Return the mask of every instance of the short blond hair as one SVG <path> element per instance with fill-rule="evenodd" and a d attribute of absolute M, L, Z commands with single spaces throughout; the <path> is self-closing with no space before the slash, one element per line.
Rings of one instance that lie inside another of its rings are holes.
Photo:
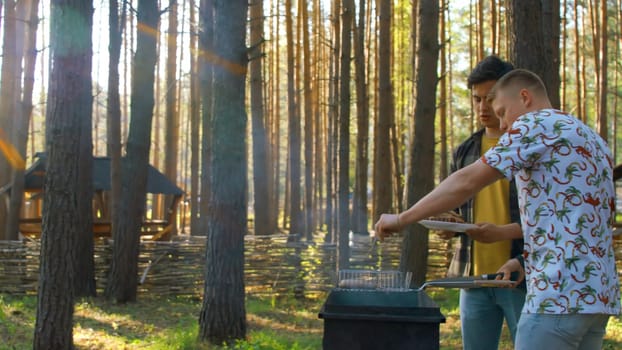
<path fill-rule="evenodd" d="M 494 100 L 499 91 L 527 89 L 535 94 L 548 98 L 547 91 L 542 79 L 536 74 L 531 71 L 524 69 L 515 69 L 502 76 L 495 84 L 486 98 L 490 101 Z"/>

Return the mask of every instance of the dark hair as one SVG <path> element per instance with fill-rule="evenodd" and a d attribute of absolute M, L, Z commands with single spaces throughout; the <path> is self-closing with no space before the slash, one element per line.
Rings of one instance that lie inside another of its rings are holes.
<path fill-rule="evenodd" d="M 525 89 L 529 89 L 544 96 L 547 96 L 547 91 L 543 82 L 539 76 L 531 71 L 524 69 L 515 69 L 498 80 L 491 90 L 488 95 L 488 100 L 494 100 L 498 91 L 510 88 Z"/>
<path fill-rule="evenodd" d="M 493 80 L 495 81 L 499 79 L 507 73 L 513 70 L 514 66 L 510 62 L 504 61 L 497 56 L 491 54 L 479 62 L 470 73 L 467 79 L 467 85 L 469 89 L 475 84 L 479 84 L 484 82 Z"/>

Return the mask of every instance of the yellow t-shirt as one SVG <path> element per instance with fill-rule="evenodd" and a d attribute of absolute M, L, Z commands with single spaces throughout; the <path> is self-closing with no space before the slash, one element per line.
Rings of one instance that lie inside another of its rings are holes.
<path fill-rule="evenodd" d="M 482 189 L 474 198 L 474 223 L 486 222 L 500 225 L 510 223 L 509 194 L 509 181 L 506 179 L 501 179 Z M 488 273 L 493 273 L 510 258 L 511 248 L 511 240 L 505 240 L 493 243 L 483 243 L 474 241 L 473 248 L 473 274 L 476 275 Z M 498 142 L 498 138 L 494 138 L 482 136 L 481 154 L 485 153 L 488 149 L 494 146 Z"/>

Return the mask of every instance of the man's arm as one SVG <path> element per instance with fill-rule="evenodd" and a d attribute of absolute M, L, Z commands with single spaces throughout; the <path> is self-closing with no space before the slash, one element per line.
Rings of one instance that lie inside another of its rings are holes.
<path fill-rule="evenodd" d="M 513 223 L 502 225 L 498 225 L 487 223 L 478 224 L 478 228 L 467 230 L 465 233 L 475 240 L 484 243 L 491 243 L 499 241 L 515 239 L 521 239 L 523 238 L 521 226 L 517 223 Z"/>
<path fill-rule="evenodd" d="M 381 238 L 391 233 L 399 231 L 405 225 L 413 223 L 431 216 L 440 214 L 449 210 L 456 208 L 474 195 L 485 186 L 501 178 L 502 174 L 497 170 L 486 164 L 481 161 L 477 161 L 455 172 L 443 181 L 437 187 L 408 209 L 398 215 L 392 214 L 382 214 L 375 226 L 376 235 Z"/>

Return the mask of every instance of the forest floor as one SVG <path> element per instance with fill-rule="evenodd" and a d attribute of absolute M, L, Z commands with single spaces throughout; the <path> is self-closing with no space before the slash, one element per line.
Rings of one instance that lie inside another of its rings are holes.
<path fill-rule="evenodd" d="M 267 298 L 247 297 L 247 306 L 248 338 L 229 347 L 199 345 L 196 341 L 198 330 L 198 316 L 201 309 L 201 299 L 183 297 L 173 298 L 143 297 L 136 302 L 125 305 L 115 304 L 98 297 L 77 302 L 74 315 L 74 344 L 76 349 L 247 349 L 284 350 L 321 349 L 323 328 L 323 321 L 317 317 L 324 300 L 296 300 L 292 298 Z M 31 349 L 36 313 L 36 300 L 35 296 L 19 297 L 0 294 L 0 349 Z M 460 323 L 458 311 L 458 290 L 447 289 L 427 291 L 431 298 L 440 306 L 446 322 L 440 324 L 440 349 L 461 349 Z M 603 349 L 622 349 L 622 318 L 614 317 L 609 323 Z M 513 349 L 507 329 L 504 325 L 500 349 Z"/>

